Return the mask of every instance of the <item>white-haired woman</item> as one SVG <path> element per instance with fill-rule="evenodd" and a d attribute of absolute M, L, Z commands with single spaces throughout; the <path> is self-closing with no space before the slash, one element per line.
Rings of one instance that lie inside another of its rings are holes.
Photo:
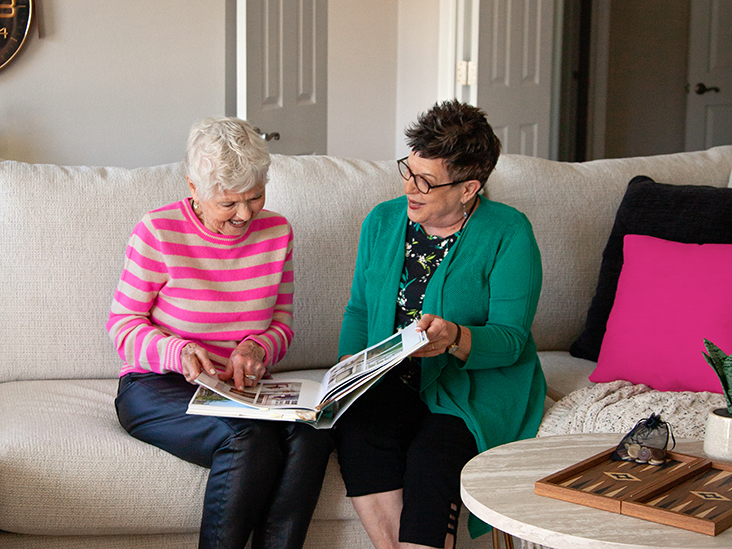
<path fill-rule="evenodd" d="M 283 358 L 292 338 L 293 291 L 292 230 L 284 216 L 263 209 L 270 157 L 263 140 L 247 122 L 232 117 L 200 121 L 191 129 L 186 152 L 187 183 L 192 196 L 148 213 L 134 229 L 128 245 L 124 266 L 106 327 L 123 361 L 116 405 L 119 422 L 134 437 L 209 469 L 198 547 L 243 547 L 253 531 L 252 548 L 301 548 L 319 493 L 332 443 L 327 433 L 294 423 L 186 415 L 187 405 L 197 387 L 192 382 L 203 369 L 223 380 L 233 379 L 238 388 L 256 385 L 270 366 Z"/>

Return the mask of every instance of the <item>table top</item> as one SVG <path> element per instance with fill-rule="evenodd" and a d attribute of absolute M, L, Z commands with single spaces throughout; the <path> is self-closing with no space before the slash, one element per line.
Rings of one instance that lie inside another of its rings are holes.
<path fill-rule="evenodd" d="M 534 486 L 536 481 L 617 445 L 622 438 L 623 434 L 582 434 L 529 439 L 496 447 L 473 458 L 464 468 L 461 478 L 461 494 L 466 507 L 474 514 L 489 524 L 516 537 L 558 549 L 571 548 L 614 549 L 645 548 L 712 549 L 730 549 L 732 545 L 732 527 L 714 537 L 707 535 L 534 494 Z M 704 457 L 702 440 L 679 439 L 674 451 Z"/>

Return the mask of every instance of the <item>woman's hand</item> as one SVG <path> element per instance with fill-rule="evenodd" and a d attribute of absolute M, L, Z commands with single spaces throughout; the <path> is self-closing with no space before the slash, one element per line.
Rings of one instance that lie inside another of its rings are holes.
<path fill-rule="evenodd" d="M 218 373 L 209 358 L 207 352 L 201 346 L 194 343 L 188 343 L 181 351 L 181 361 L 183 374 L 188 382 L 193 383 L 200 373 L 205 370 L 208 373 L 214 376 Z"/>
<path fill-rule="evenodd" d="M 243 340 L 232 353 L 227 364 L 225 372 L 220 374 L 219 378 L 224 381 L 233 378 L 235 387 L 239 390 L 249 387 L 255 386 L 266 373 L 266 369 L 263 363 L 266 356 L 266 352 L 264 348 L 254 340 Z"/>
<path fill-rule="evenodd" d="M 426 314 L 417 322 L 417 330 L 425 332 L 430 342 L 412 355 L 417 358 L 426 357 L 433 357 L 446 352 L 447 348 L 452 345 L 457 336 L 458 330 L 457 325 L 442 318 L 436 315 Z M 455 355 L 462 360 L 467 360 L 470 350 L 470 332 L 467 327 L 461 326 L 461 336 L 458 351 Z"/>

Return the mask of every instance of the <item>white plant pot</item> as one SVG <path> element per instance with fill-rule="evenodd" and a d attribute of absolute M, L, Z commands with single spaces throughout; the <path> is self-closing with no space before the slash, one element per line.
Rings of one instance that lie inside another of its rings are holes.
<path fill-rule="evenodd" d="M 732 417 L 729 413 L 726 408 L 719 408 L 709 412 L 707 417 L 704 444 L 704 451 L 709 458 L 715 460 L 732 462 Z"/>

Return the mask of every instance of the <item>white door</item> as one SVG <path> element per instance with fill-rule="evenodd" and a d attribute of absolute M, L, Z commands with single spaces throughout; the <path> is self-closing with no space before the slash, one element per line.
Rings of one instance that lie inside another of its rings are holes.
<path fill-rule="evenodd" d="M 327 0 L 239 0 L 237 6 L 238 116 L 251 122 L 265 134 L 271 153 L 295 155 L 304 154 L 325 154 L 327 147 Z"/>
<path fill-rule="evenodd" d="M 686 123 L 685 150 L 700 150 L 715 146 L 732 144 L 732 0 L 692 0 L 691 8 L 689 70 Z"/>
<path fill-rule="evenodd" d="M 555 9 L 553 0 L 480 0 L 480 32 L 478 72 L 477 106 L 485 110 L 489 120 L 503 145 L 503 152 L 548 158 L 550 154 L 550 128 L 552 101 L 552 62 Z"/>

